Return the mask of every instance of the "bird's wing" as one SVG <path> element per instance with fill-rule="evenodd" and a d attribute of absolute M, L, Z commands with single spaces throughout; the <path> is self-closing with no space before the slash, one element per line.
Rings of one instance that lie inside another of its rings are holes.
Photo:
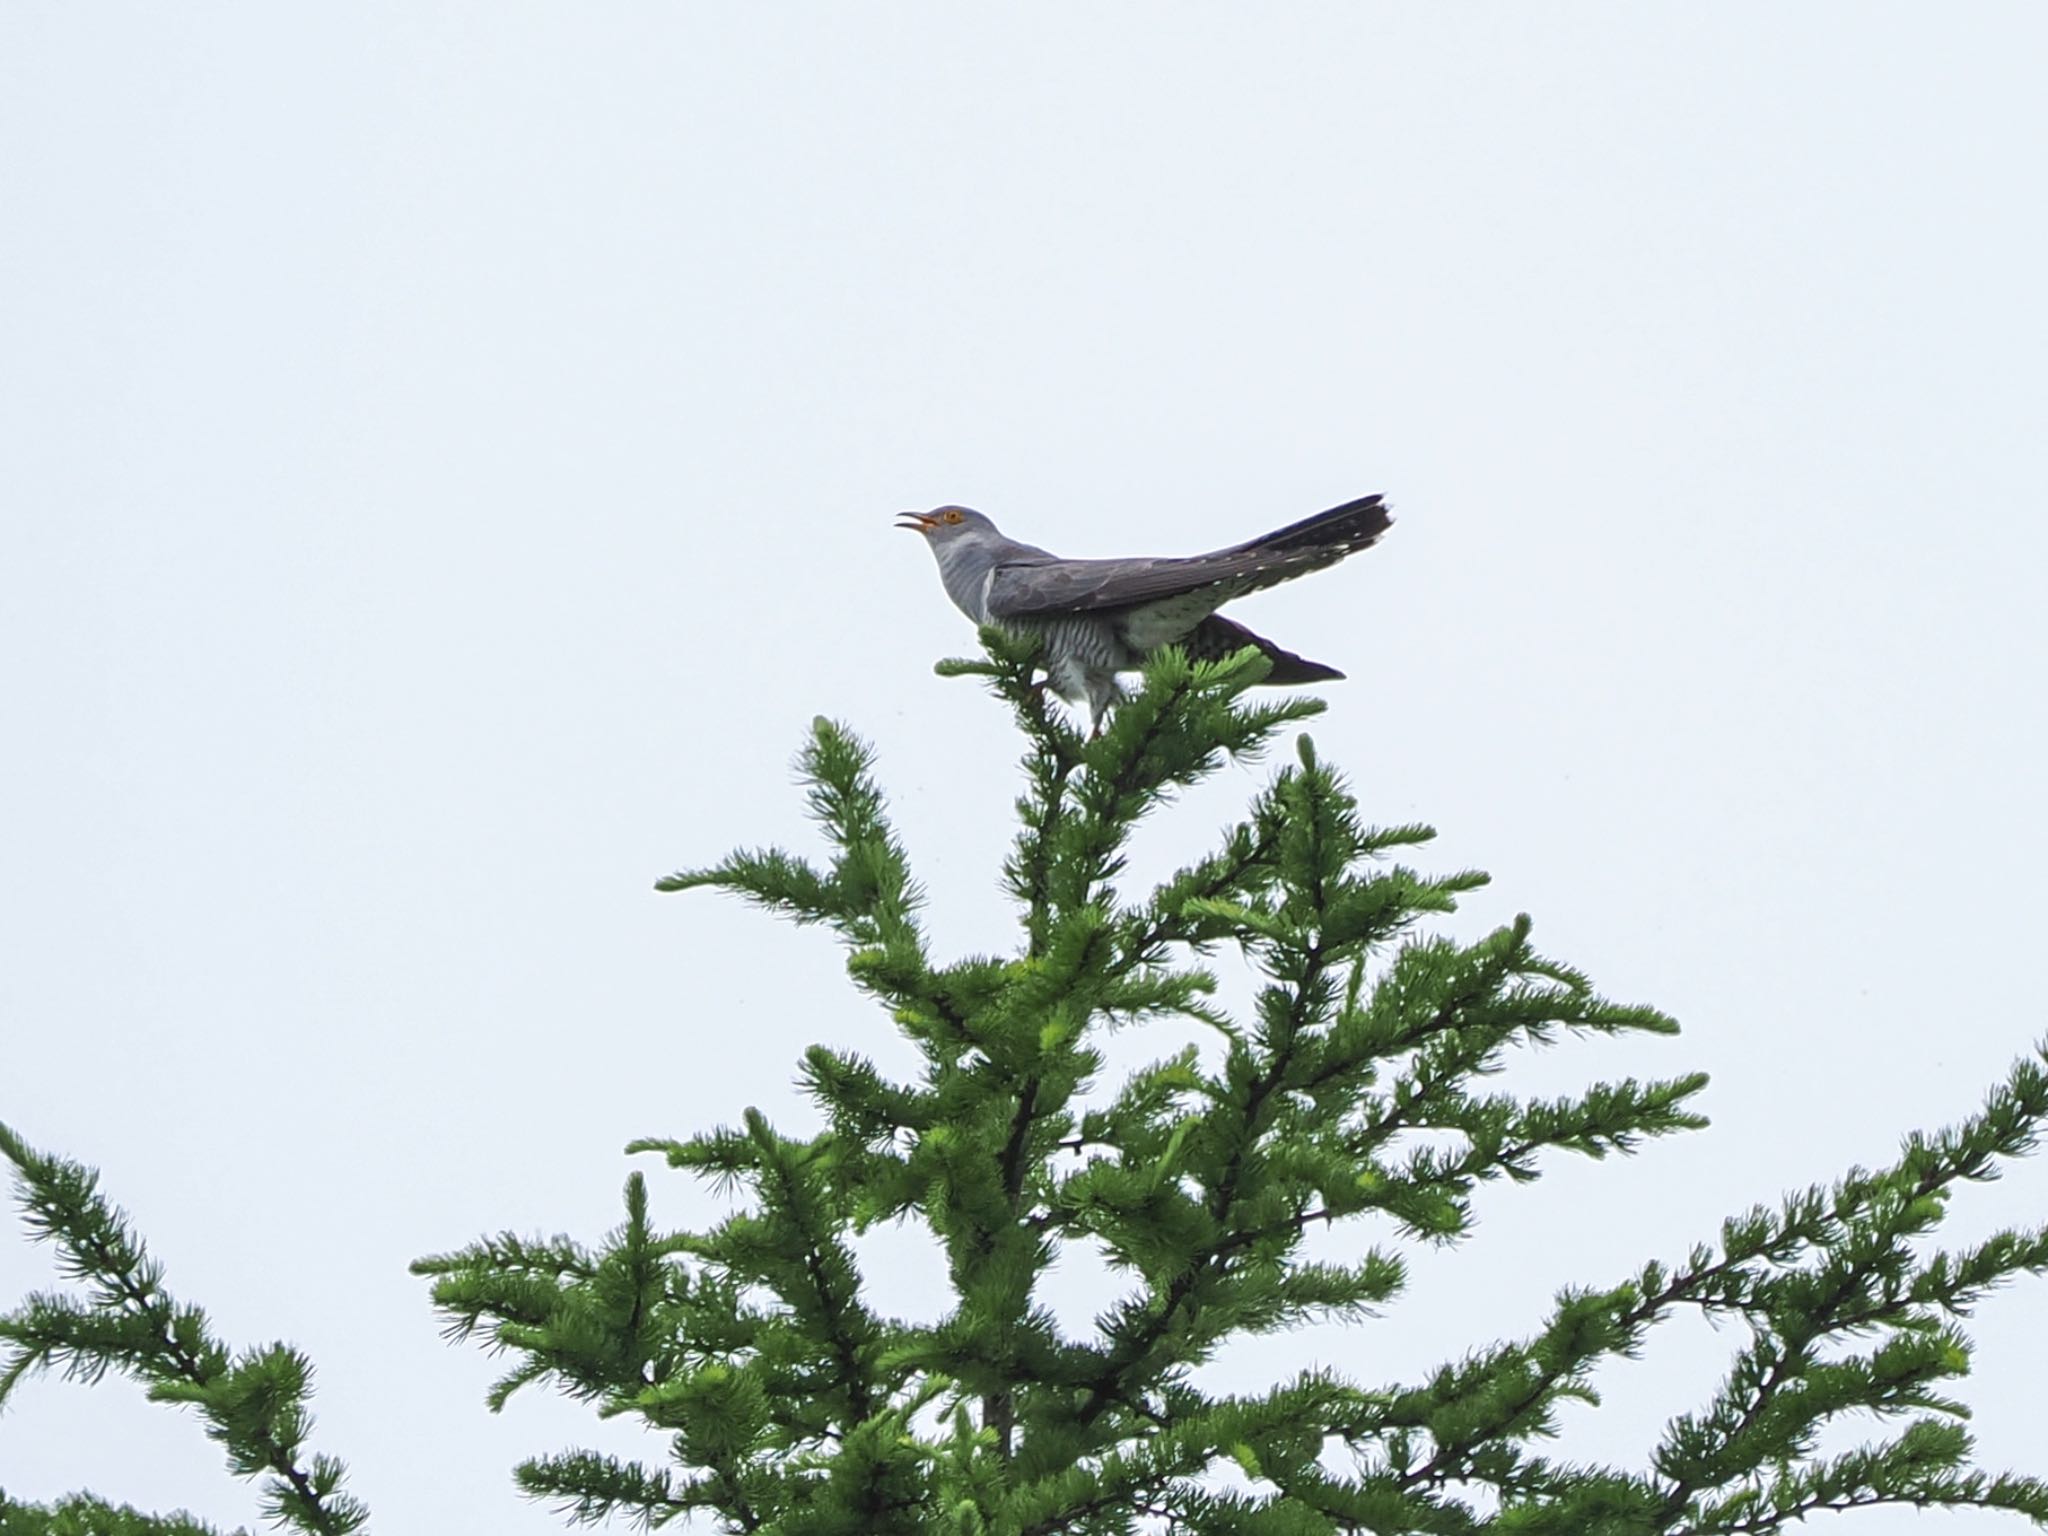
<path fill-rule="evenodd" d="M 1197 593 L 1215 596 L 1203 612 L 1231 599 L 1331 564 L 1373 543 L 1392 521 L 1375 495 L 1341 506 L 1242 544 L 1204 555 L 1181 558 L 1074 560 L 1050 559 L 1001 564 L 991 572 L 985 609 L 990 619 L 1123 610 Z"/>

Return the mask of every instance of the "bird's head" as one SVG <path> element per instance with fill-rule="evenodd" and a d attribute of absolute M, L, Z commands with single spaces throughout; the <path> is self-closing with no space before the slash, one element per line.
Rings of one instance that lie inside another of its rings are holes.
<path fill-rule="evenodd" d="M 958 541 L 972 542 L 981 537 L 1000 536 L 994 524 L 984 515 L 971 509 L 956 505 L 944 505 L 925 512 L 906 512 L 899 515 L 896 527 L 922 533 L 936 550 Z"/>

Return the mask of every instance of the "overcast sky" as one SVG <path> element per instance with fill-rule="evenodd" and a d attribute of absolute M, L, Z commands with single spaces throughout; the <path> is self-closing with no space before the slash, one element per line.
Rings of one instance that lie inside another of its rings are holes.
<path fill-rule="evenodd" d="M 1599 1075 L 1713 1072 L 1711 1131 L 1485 1197 L 1473 1240 L 1417 1259 L 1410 1294 L 1380 1322 L 1235 1358 L 1247 1381 L 1309 1354 L 1377 1384 L 1536 1324 L 1558 1285 L 1612 1283 L 1756 1200 L 1890 1156 L 1902 1131 L 1957 1119 L 2041 1035 L 2048 336 L 2043 9 L 2030 4 L 830 6 L 14 4 L 0 8 L 0 869 L 0 1115 L 36 1144 L 96 1164 L 189 1298 L 236 1344 L 290 1338 L 317 1362 L 316 1447 L 346 1459 L 383 1532 L 558 1529 L 509 1485 L 522 1455 L 637 1438 L 540 1396 L 487 1416 L 488 1358 L 443 1344 L 408 1261 L 501 1228 L 597 1236 L 617 1220 L 629 1137 L 688 1134 L 756 1104 L 800 1130 L 793 1063 L 818 1038 L 907 1060 L 824 936 L 652 880 L 747 841 L 812 845 L 787 765 L 817 712 L 874 740 L 944 955 L 1011 942 L 995 879 L 1018 783 L 1008 722 L 974 687 L 930 672 L 973 640 L 896 511 L 956 499 L 1062 554 L 1194 553 L 1379 490 L 1400 521 L 1373 552 L 1236 610 L 1285 645 L 1348 670 L 1314 734 L 1376 819 L 1438 825 L 1430 867 L 1492 870 L 1457 932 L 1533 912 L 1542 947 L 1685 1023 L 1678 1040 L 1564 1049 L 1506 1080 L 1550 1093 Z M 233 1523 L 256 1513 L 197 1426 L 121 1385 L 40 1381 L 0 1421 L 0 1484 L 19 1497 L 76 1489 Z M 1969 1386 L 1986 1463 L 2048 1472 L 2039 1423 L 2048 1288 L 1986 1304 Z M 1640 1458 L 1667 1414 L 1700 1405 L 1735 1337 L 1679 1330 L 1569 1421 L 1565 1455 Z M 1195 854 L 1266 776 L 1237 767 L 1146 831 L 1141 873 Z M 2048 1170 L 2034 1165 L 1957 1209 L 1956 1237 L 2048 1215 Z M 933 1305 L 930 1255 L 892 1238 L 872 1246 L 870 1277 L 908 1312 Z M 48 1254 L 0 1236 L 0 1304 L 54 1278 Z M 710 1195 L 645 1159 L 663 1220 L 713 1216 Z M 2012 1523 L 1897 1513 L 1853 1522 L 1872 1533 Z M 1084 1316 L 1105 1299 L 1071 1274 L 1062 1297 Z"/>

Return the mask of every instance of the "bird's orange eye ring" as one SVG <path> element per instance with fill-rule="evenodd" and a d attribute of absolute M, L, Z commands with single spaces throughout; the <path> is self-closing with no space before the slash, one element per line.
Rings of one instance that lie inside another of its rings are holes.
<path fill-rule="evenodd" d="M 957 509 L 945 511 L 942 519 L 949 524 L 960 524 L 963 520 L 963 514 Z"/>

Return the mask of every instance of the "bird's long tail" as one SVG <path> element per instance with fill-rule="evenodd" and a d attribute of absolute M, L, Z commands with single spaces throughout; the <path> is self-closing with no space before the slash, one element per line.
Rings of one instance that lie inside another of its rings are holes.
<path fill-rule="evenodd" d="M 1237 546 L 1237 550 L 1246 552 L 1285 553 L 1328 552 L 1336 559 L 1370 546 L 1390 527 L 1392 519 L 1378 493 L 1329 509 Z"/>

